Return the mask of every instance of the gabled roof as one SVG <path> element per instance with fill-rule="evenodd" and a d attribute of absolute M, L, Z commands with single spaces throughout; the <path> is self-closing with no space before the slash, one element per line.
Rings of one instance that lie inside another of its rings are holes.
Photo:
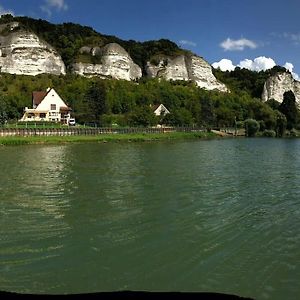
<path fill-rule="evenodd" d="M 151 107 L 153 111 L 155 111 L 159 108 L 161 104 L 157 104 Z"/>
<path fill-rule="evenodd" d="M 169 112 L 169 111 L 164 104 L 160 103 L 162 104 L 158 104 L 154 105 L 151 107 L 153 112 L 154 112 L 161 106 L 163 107 L 161 108 L 165 111 Z"/>
<path fill-rule="evenodd" d="M 42 91 L 34 91 L 32 94 L 33 106 L 38 106 L 46 96 L 47 95 L 49 91 L 48 92 Z"/>

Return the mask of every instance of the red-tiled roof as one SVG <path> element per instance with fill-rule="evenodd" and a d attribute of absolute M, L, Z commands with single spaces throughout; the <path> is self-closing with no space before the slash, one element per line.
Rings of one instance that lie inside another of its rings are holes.
<path fill-rule="evenodd" d="M 34 91 L 32 94 L 33 106 L 38 106 L 46 96 L 48 93 L 49 92 L 39 91 Z"/>

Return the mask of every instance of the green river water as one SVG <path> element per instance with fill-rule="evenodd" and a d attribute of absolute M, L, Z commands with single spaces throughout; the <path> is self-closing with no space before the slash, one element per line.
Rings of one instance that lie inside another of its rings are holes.
<path fill-rule="evenodd" d="M 255 139 L 236 139 L 163 142 L 78 144 L 4 147 L 0 147 L 0 290 L 13 292 L 57 294 L 68 293 L 83 293 L 124 290 L 141 291 L 178 291 L 215 292 L 232 294 L 259 299 L 300 299 L 300 139 Z"/>

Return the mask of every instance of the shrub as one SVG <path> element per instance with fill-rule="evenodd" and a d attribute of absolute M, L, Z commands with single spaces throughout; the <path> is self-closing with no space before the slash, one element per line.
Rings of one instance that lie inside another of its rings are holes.
<path fill-rule="evenodd" d="M 290 137 L 297 137 L 298 135 L 298 131 L 295 129 L 291 129 L 290 132 Z"/>
<path fill-rule="evenodd" d="M 262 136 L 267 137 L 276 137 L 276 132 L 273 130 L 264 130 L 262 134 Z"/>
<path fill-rule="evenodd" d="M 237 121 L 236 124 L 237 128 L 240 129 L 244 128 L 244 126 L 245 126 L 243 121 Z"/>
<path fill-rule="evenodd" d="M 266 129 L 266 125 L 264 121 L 262 119 L 261 121 L 260 119 L 259 124 L 260 129 L 258 129 L 262 132 L 264 132 Z"/>
<path fill-rule="evenodd" d="M 260 126 L 258 122 L 256 120 L 252 119 L 247 119 L 246 121 L 245 119 L 245 124 L 246 136 L 250 137 L 254 137 L 259 130 Z"/>

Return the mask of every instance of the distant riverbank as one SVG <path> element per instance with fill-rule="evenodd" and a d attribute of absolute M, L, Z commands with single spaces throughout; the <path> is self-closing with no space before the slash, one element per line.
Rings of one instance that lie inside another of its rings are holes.
<path fill-rule="evenodd" d="M 109 142 L 143 142 L 150 141 L 167 140 L 190 139 L 207 139 L 216 138 L 219 136 L 212 132 L 172 132 L 168 133 L 143 133 L 121 134 L 110 134 L 88 135 L 66 136 L 32 136 L 24 137 L 20 136 L 8 137 L 0 137 L 0 145 L 20 145 L 43 144 L 52 144 L 75 143 L 96 142 L 100 142 L 104 143 Z"/>

